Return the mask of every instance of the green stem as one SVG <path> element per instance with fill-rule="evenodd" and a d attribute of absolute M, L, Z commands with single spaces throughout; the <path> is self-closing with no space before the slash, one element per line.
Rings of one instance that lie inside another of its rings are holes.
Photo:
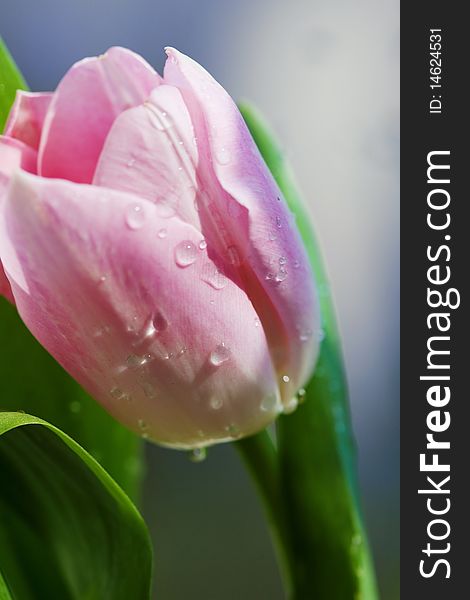
<path fill-rule="evenodd" d="M 276 449 L 268 431 L 264 430 L 253 436 L 239 440 L 235 444 L 253 480 L 262 500 L 282 577 L 287 599 L 292 597 L 294 587 L 293 576 L 293 558 L 288 522 L 281 487 L 280 473 Z"/>
<path fill-rule="evenodd" d="M 357 482 L 355 449 L 349 411 L 347 388 L 340 342 L 333 303 L 324 266 L 313 229 L 291 170 L 278 144 L 267 126 L 253 108 L 245 104 L 240 109 L 258 147 L 294 215 L 312 266 L 319 294 L 323 329 L 325 334 L 315 372 L 306 387 L 305 401 L 293 415 L 279 417 L 277 424 L 277 457 L 271 460 L 271 467 L 279 472 L 268 476 L 277 481 L 281 496 L 275 501 L 282 509 L 284 538 L 287 542 L 289 575 L 292 586 L 291 598 L 297 600 L 375 600 L 377 596 L 374 572 L 360 508 Z M 268 477 L 258 472 L 255 464 L 255 479 Z M 272 508 L 272 513 L 275 517 L 280 513 Z"/>

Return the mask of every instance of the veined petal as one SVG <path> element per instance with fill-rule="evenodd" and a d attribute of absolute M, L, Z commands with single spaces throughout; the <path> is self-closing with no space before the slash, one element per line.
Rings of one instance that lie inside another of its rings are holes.
<path fill-rule="evenodd" d="M 161 77 L 140 56 L 124 48 L 113 47 L 100 57 L 88 58 L 76 63 L 66 74 L 59 84 L 48 110 L 44 124 L 39 151 L 38 172 L 41 176 L 67 179 L 72 181 L 88 183 L 92 181 L 95 168 L 107 134 L 115 118 L 123 111 L 131 107 L 139 105 L 147 99 L 151 91 L 161 83 Z"/>
<path fill-rule="evenodd" d="M 199 219 L 195 208 L 197 151 L 194 139 L 194 133 L 189 115 L 180 93 L 174 86 L 161 85 L 153 91 L 149 99 L 143 104 L 122 113 L 115 121 L 108 135 L 96 169 L 93 183 L 99 186 L 135 193 L 155 204 L 161 216 L 172 216 L 176 214 L 184 221 L 199 227 Z"/>
<path fill-rule="evenodd" d="M 218 277 L 204 247 L 199 245 L 202 236 L 194 228 L 175 217 L 162 219 L 153 203 L 127 193 L 57 180 L 43 179 L 19 171 L 12 180 L 0 217 L 0 256 L 10 279 L 18 310 L 27 326 L 48 351 L 97 399 L 117 418 L 135 430 L 161 443 L 177 447 L 197 447 L 255 432 L 272 421 L 280 407 L 278 390 L 265 336 L 254 309 L 245 293 L 229 280 Z"/>
<path fill-rule="evenodd" d="M 200 157 L 199 163 L 206 167 L 201 176 L 210 190 L 211 206 L 205 213 L 206 222 L 201 229 L 224 231 L 236 260 L 245 288 L 265 327 L 272 355 L 284 391 L 284 401 L 288 402 L 297 388 L 304 384 L 313 369 L 319 346 L 320 320 L 313 275 L 300 236 L 279 190 L 263 160 L 234 102 L 223 88 L 196 62 L 173 49 L 167 49 L 168 59 L 165 66 L 164 81 L 179 88 L 187 106 L 196 132 Z M 214 178 L 220 186 L 222 193 L 213 186 Z M 207 223 L 215 217 L 216 227 Z"/>
<path fill-rule="evenodd" d="M 16 94 L 15 100 L 5 127 L 5 135 L 23 142 L 35 150 L 38 149 L 45 116 L 53 95 L 52 93 L 46 92 L 35 93 L 18 90 Z"/>

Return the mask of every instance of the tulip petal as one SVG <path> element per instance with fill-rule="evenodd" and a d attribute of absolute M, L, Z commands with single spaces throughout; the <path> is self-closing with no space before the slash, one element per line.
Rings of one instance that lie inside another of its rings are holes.
<path fill-rule="evenodd" d="M 212 185 L 210 210 L 206 210 L 202 230 L 227 232 L 226 244 L 230 244 L 228 258 L 235 253 L 245 288 L 269 334 L 269 344 L 276 369 L 284 385 L 284 402 L 288 402 L 297 388 L 304 384 L 313 369 L 318 351 L 320 331 L 320 321 L 314 279 L 302 241 L 281 193 L 260 154 L 238 109 L 229 95 L 203 68 L 190 58 L 170 48 L 164 72 L 164 81 L 179 88 L 187 105 L 196 133 L 201 165 L 206 165 L 206 171 L 199 174 L 208 188 Z M 218 182 L 221 192 L 213 186 L 214 179 Z"/>
<path fill-rule="evenodd" d="M 97 399 L 117 418 L 133 429 L 163 444 L 178 447 L 198 447 L 252 433 L 271 422 L 280 409 L 279 395 L 265 336 L 254 309 L 246 294 L 231 281 L 217 275 L 204 247 L 199 247 L 200 233 L 176 217 L 162 218 L 152 203 L 127 193 L 59 180 L 43 179 L 19 171 L 13 178 L 0 215 L 0 257 L 9 276 L 19 312 L 29 329 L 53 356 Z"/>
<path fill-rule="evenodd" d="M 5 135 L 23 142 L 32 148 L 36 150 L 38 149 L 45 116 L 53 95 L 52 93 L 35 93 L 18 90 L 5 129 Z"/>
<path fill-rule="evenodd" d="M 152 89 L 160 84 L 161 78 L 141 57 L 124 48 L 114 47 L 107 51 L 103 56 L 85 59 L 75 64 L 67 73 L 59 84 L 47 113 L 40 144 L 38 173 L 46 177 L 62 178 L 78 182 L 91 183 L 96 164 L 107 134 L 115 118 L 124 110 L 140 104 L 146 100 Z"/>
<path fill-rule="evenodd" d="M 150 99 L 140 106 L 123 112 L 115 121 L 108 135 L 97 166 L 93 182 L 96 185 L 134 193 L 154 203 L 162 216 L 178 215 L 183 221 L 199 226 L 199 219 L 195 208 L 197 151 L 194 139 L 194 134 L 190 118 L 179 91 L 172 86 L 162 85 L 152 92 Z"/>
<path fill-rule="evenodd" d="M 16 169 L 21 168 L 34 173 L 36 168 L 37 153 L 31 148 L 21 141 L 4 136 L 0 136 L 0 205 L 12 174 Z M 4 273 L 2 264 L 0 259 L 0 295 L 4 296 L 14 304 L 14 301 L 9 282 Z"/>

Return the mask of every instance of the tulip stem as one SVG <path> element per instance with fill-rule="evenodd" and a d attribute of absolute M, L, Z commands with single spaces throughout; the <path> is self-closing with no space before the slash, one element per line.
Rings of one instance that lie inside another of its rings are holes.
<path fill-rule="evenodd" d="M 282 577 L 287 598 L 291 598 L 295 587 L 292 577 L 293 557 L 289 530 L 281 487 L 280 473 L 277 452 L 273 441 L 268 431 L 264 430 L 253 436 L 239 440 L 235 444 L 253 480 L 262 500 Z"/>

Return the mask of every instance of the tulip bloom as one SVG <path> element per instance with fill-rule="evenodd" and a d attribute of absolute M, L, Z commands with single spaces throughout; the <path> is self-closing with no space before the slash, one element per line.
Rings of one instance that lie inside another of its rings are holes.
<path fill-rule="evenodd" d="M 180 448 L 200 447 L 254 433 L 269 424 L 282 410 L 293 408 L 292 399 L 312 371 L 318 349 L 319 316 L 313 277 L 298 231 L 278 189 L 230 96 L 199 64 L 170 48 L 162 79 L 141 57 L 125 49 L 112 48 L 105 55 L 80 61 L 67 72 L 54 93 L 18 93 L 0 144 L 0 291 L 14 302 L 25 324 L 44 347 L 95 398 L 124 425 L 159 443 Z"/>

